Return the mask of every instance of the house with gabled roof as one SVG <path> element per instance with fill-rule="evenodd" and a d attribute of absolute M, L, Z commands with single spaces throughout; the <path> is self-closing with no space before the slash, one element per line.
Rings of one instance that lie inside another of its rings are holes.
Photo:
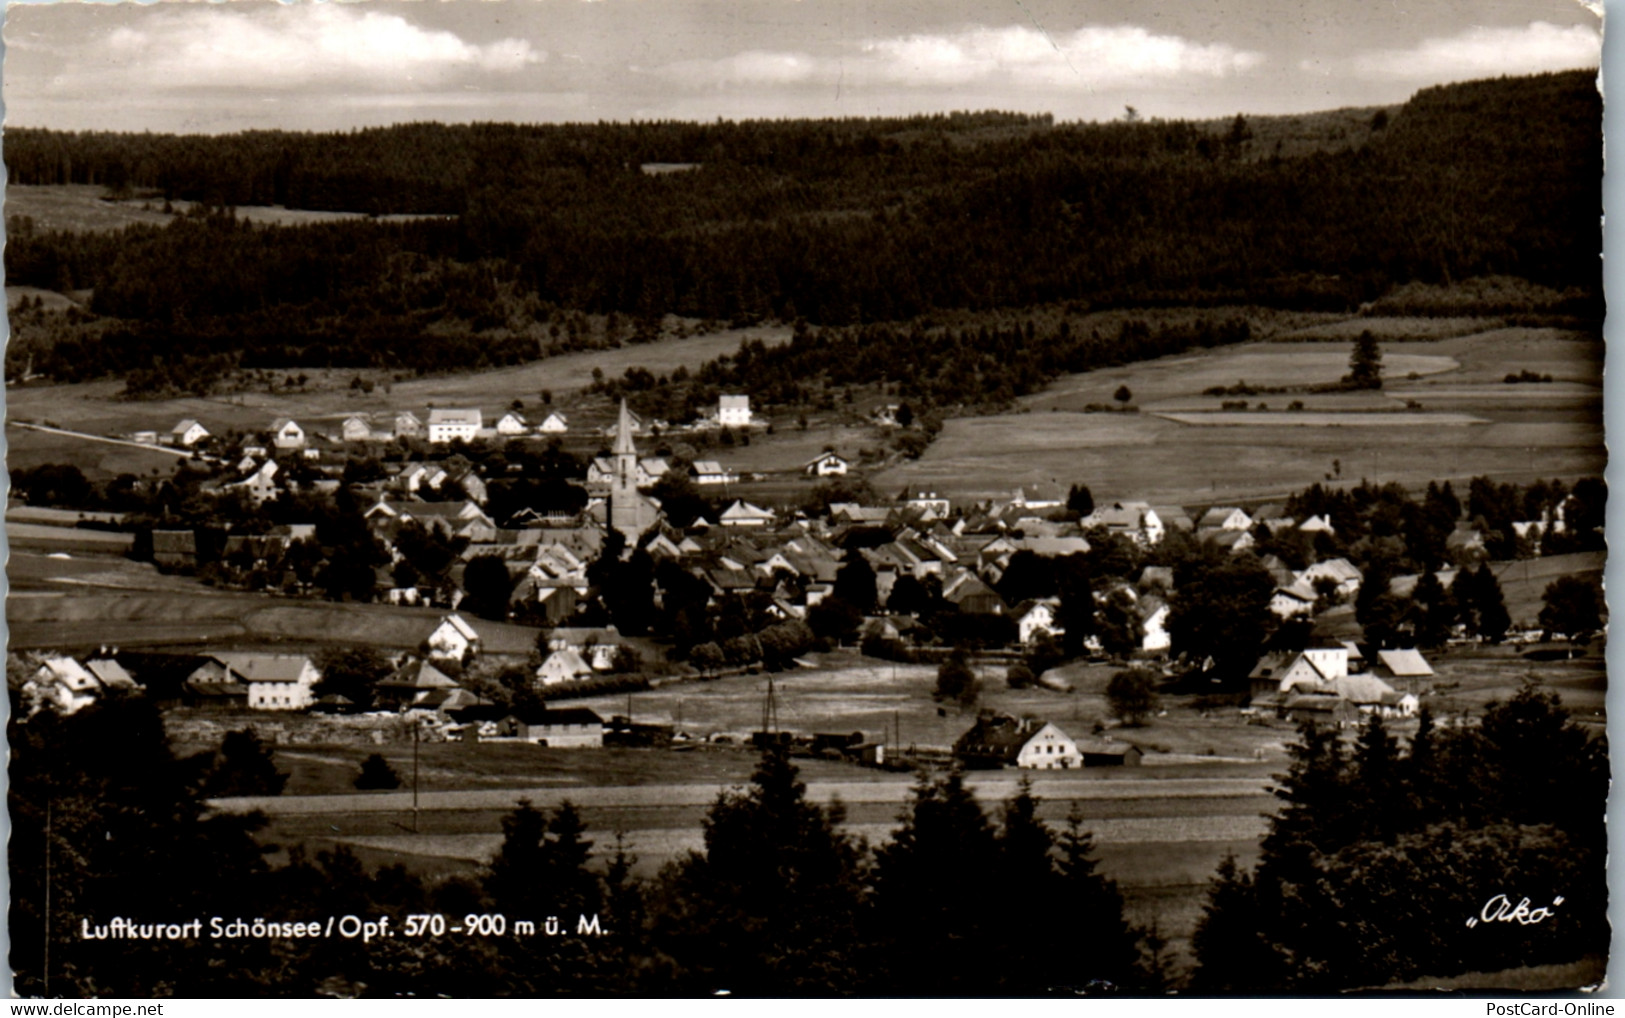
<path fill-rule="evenodd" d="M 954 755 L 970 767 L 996 767 L 1013 766 L 1024 769 L 1072 769 L 1082 766 L 1083 760 L 1075 741 L 1055 724 L 1038 719 L 1019 719 L 1005 715 L 983 715 L 954 744 Z"/>
<path fill-rule="evenodd" d="M 1127 538 L 1144 547 L 1153 546 L 1161 542 L 1165 534 L 1165 527 L 1159 515 L 1148 503 L 1141 501 L 1118 502 L 1096 507 L 1091 514 L 1080 521 L 1080 527 L 1086 531 L 1098 527 L 1103 527 L 1111 534 Z"/>
<path fill-rule="evenodd" d="M 461 661 L 478 652 L 480 644 L 480 635 L 461 615 L 453 613 L 444 616 L 426 639 L 430 660 L 441 660 Z"/>
<path fill-rule="evenodd" d="M 1334 593 L 1341 597 L 1349 597 L 1358 592 L 1363 578 L 1362 572 L 1346 558 L 1335 558 L 1315 563 L 1297 574 L 1298 580 L 1314 590 L 1322 580 L 1336 583 Z"/>
<path fill-rule="evenodd" d="M 1252 524 L 1252 517 L 1239 507 L 1227 506 L 1218 506 L 1208 509 L 1196 522 L 1197 529 L 1238 530 L 1248 530 Z"/>
<path fill-rule="evenodd" d="M 537 428 L 538 432 L 545 434 L 564 434 L 568 432 L 568 421 L 565 415 L 556 411 L 549 413 Z"/>
<path fill-rule="evenodd" d="M 405 439 L 422 437 L 423 427 L 421 420 L 413 413 L 409 411 L 400 411 L 394 417 L 394 433 L 396 438 Z"/>
<path fill-rule="evenodd" d="M 498 435 L 507 436 L 520 436 L 526 434 L 529 430 L 529 424 L 520 413 L 512 410 L 503 414 L 496 424 L 495 429 Z"/>
<path fill-rule="evenodd" d="M 737 500 L 721 513 L 719 522 L 723 527 L 755 527 L 770 525 L 775 518 L 772 512 L 741 500 Z"/>
<path fill-rule="evenodd" d="M 541 662 L 535 673 L 535 681 L 542 686 L 554 685 L 565 682 L 577 681 L 592 677 L 594 668 L 576 650 L 566 647 L 554 650 Z"/>
<path fill-rule="evenodd" d="M 730 472 L 723 467 L 718 460 L 700 460 L 695 462 L 690 466 L 689 473 L 696 483 L 702 486 L 735 483 L 739 480 L 738 475 Z"/>
<path fill-rule="evenodd" d="M 227 669 L 227 679 L 241 684 L 247 688 L 247 706 L 252 709 L 271 710 L 301 710 L 309 707 L 314 700 L 313 687 L 320 679 L 320 672 L 307 655 L 269 654 L 249 652 L 221 652 L 210 656 Z"/>
<path fill-rule="evenodd" d="M 1027 600 L 1016 607 L 1012 613 L 1017 629 L 1018 641 L 1024 645 L 1031 645 L 1042 635 L 1058 637 L 1065 631 L 1056 621 L 1056 610 L 1058 599 Z"/>
<path fill-rule="evenodd" d="M 833 450 L 826 450 L 819 455 L 806 463 L 803 468 L 803 472 L 816 477 L 843 476 L 847 474 L 851 463 Z"/>
<path fill-rule="evenodd" d="M 209 437 L 210 433 L 201 423 L 194 419 L 187 418 L 180 421 L 171 430 L 171 439 L 174 444 L 186 447 L 190 447 Z"/>
<path fill-rule="evenodd" d="M 472 442 L 477 438 L 483 425 L 483 414 L 478 408 L 437 408 L 430 411 L 427 423 L 427 436 L 430 443 L 443 444 L 458 440 Z"/>
<path fill-rule="evenodd" d="M 460 688 L 458 683 L 427 660 L 411 659 L 389 676 L 375 684 L 376 699 L 381 706 L 408 709 L 415 707 L 434 709 L 442 707 L 452 692 Z"/>
<path fill-rule="evenodd" d="M 1311 614 L 1318 596 L 1313 588 L 1301 581 L 1297 581 L 1288 586 L 1277 587 L 1270 602 L 1270 610 L 1282 619 Z"/>
<path fill-rule="evenodd" d="M 348 443 L 363 442 L 373 438 L 370 420 L 363 414 L 353 414 L 346 417 L 341 424 L 340 435 L 341 441 Z"/>
<path fill-rule="evenodd" d="M 271 438 L 273 446 L 278 449 L 287 450 L 303 449 L 306 444 L 307 438 L 304 429 L 294 420 L 284 417 L 279 417 L 274 420 L 271 427 Z"/>
<path fill-rule="evenodd" d="M 1136 603 L 1136 611 L 1140 618 L 1141 630 L 1141 648 L 1144 652 L 1157 654 L 1166 653 L 1171 649 L 1171 636 L 1167 628 L 1171 610 L 1169 604 L 1162 598 L 1154 594 L 1148 594 L 1139 598 Z"/>

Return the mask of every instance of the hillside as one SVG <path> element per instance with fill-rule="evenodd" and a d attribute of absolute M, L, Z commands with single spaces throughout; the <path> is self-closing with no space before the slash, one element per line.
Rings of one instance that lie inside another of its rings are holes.
<path fill-rule="evenodd" d="M 1596 316 L 1600 291 L 1600 100 L 1591 74 L 1575 72 L 1426 89 L 1393 113 L 1326 115 L 1291 124 L 1149 122 L 1073 125 L 998 113 L 889 120 L 549 126 L 419 124 L 341 136 L 260 132 L 214 138 L 8 131 L 5 159 L 13 180 L 26 185 L 96 184 L 144 203 L 197 202 L 188 214 L 113 230 L 66 230 L 18 215 L 8 218 L 7 281 L 60 292 L 89 289 L 93 322 L 42 317 L 19 330 L 9 363 L 64 380 L 140 372 L 133 390 L 183 389 L 237 367 L 374 366 L 425 372 L 519 363 L 566 350 L 653 338 L 660 315 L 743 324 L 769 319 L 829 326 L 913 319 L 939 310 L 1015 308 L 1054 301 L 1092 307 L 1249 303 L 1284 308 L 1344 311 L 1406 284 L 1445 284 L 1472 276 L 1511 275 L 1568 294 L 1565 310 Z M 265 226 L 232 214 L 234 204 L 367 213 L 379 217 Z M 623 333 L 583 335 L 580 314 L 618 315 Z M 696 163 L 691 172 L 645 173 L 646 163 Z M 431 215 L 428 219 L 383 222 L 383 215 Z"/>

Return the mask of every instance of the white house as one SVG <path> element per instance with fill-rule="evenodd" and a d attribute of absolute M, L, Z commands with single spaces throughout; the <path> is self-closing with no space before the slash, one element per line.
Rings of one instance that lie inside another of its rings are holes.
<path fill-rule="evenodd" d="M 472 441 L 476 439 L 483 425 L 483 419 L 481 411 L 477 409 L 435 409 L 430 411 L 427 427 L 428 431 L 428 438 L 431 443 L 444 444 L 455 440 Z"/>
<path fill-rule="evenodd" d="M 1317 594 L 1310 585 L 1298 581 L 1290 586 L 1277 588 L 1270 602 L 1270 610 L 1283 619 L 1312 613 Z"/>
<path fill-rule="evenodd" d="M 1245 511 L 1236 507 L 1212 507 L 1197 520 L 1197 528 L 1202 529 L 1211 528 L 1225 530 L 1246 530 L 1252 526 L 1252 519 Z"/>
<path fill-rule="evenodd" d="M 701 460 L 693 463 L 690 472 L 696 483 L 700 485 L 714 485 L 738 482 L 738 475 L 729 472 L 716 460 Z"/>
<path fill-rule="evenodd" d="M 1015 617 L 1019 641 L 1024 645 L 1031 645 L 1042 633 L 1053 637 L 1061 635 L 1063 630 L 1056 624 L 1055 613 L 1055 604 L 1049 601 L 1032 601 L 1018 607 Z"/>
<path fill-rule="evenodd" d="M 726 427 L 747 427 L 753 422 L 748 395 L 720 395 L 717 419 L 719 424 Z"/>
<path fill-rule="evenodd" d="M 1026 769 L 1069 769 L 1082 766 L 1083 758 L 1075 741 L 1054 724 L 1034 719 L 1019 720 L 1009 716 L 984 716 L 956 742 L 953 754 L 975 764 L 990 765 L 1013 765 Z"/>
<path fill-rule="evenodd" d="M 538 427 L 538 431 L 545 434 L 563 434 L 568 432 L 568 424 L 566 416 L 555 411 L 549 413 Z"/>
<path fill-rule="evenodd" d="M 850 462 L 831 450 L 827 450 L 806 464 L 803 471 L 810 475 L 821 477 L 832 476 L 843 476 L 847 474 L 850 466 Z"/>
<path fill-rule="evenodd" d="M 266 460 L 244 478 L 228 487 L 245 489 L 256 504 L 275 498 L 277 493 L 275 478 L 278 472 L 278 464 L 273 460 Z"/>
<path fill-rule="evenodd" d="M 1142 635 L 1141 650 L 1150 653 L 1165 653 L 1171 649 L 1171 637 L 1167 629 L 1170 607 L 1163 599 L 1154 595 L 1146 595 L 1137 602 L 1137 610 L 1141 618 Z"/>
<path fill-rule="evenodd" d="M 526 434 L 529 429 L 528 422 L 517 412 L 509 411 L 500 418 L 496 425 L 496 430 L 499 435 L 508 436 L 518 436 Z"/>
<path fill-rule="evenodd" d="M 443 617 L 426 641 L 431 659 L 462 661 L 471 652 L 477 653 L 480 639 L 476 630 L 458 614 L 450 614 Z"/>
<path fill-rule="evenodd" d="M 1359 569 L 1345 558 L 1337 558 L 1315 563 L 1297 574 L 1298 582 L 1314 589 L 1321 580 L 1329 580 L 1335 584 L 1335 595 L 1346 597 L 1352 596 L 1359 591 L 1363 576 Z"/>
<path fill-rule="evenodd" d="M 341 426 L 341 439 L 345 442 L 360 442 L 369 440 L 372 436 L 371 424 L 366 416 L 359 414 L 354 414 L 345 418 Z"/>
<path fill-rule="evenodd" d="M 314 699 L 312 691 L 321 674 L 308 656 L 247 653 L 234 653 L 212 655 L 248 690 L 247 706 L 252 709 L 271 710 L 299 710 L 309 707 Z"/>
<path fill-rule="evenodd" d="M 535 677 L 539 684 L 545 686 L 592 677 L 593 669 L 577 651 L 567 648 L 552 651 L 536 670 Z"/>
<path fill-rule="evenodd" d="M 1141 546 L 1151 546 L 1160 543 L 1165 533 L 1165 527 L 1155 510 L 1147 502 L 1115 502 L 1109 505 L 1097 507 L 1091 514 L 1080 521 L 1080 526 L 1086 530 L 1103 527 L 1113 534 L 1129 538 Z"/>
<path fill-rule="evenodd" d="M 186 447 L 190 447 L 208 437 L 210 433 L 196 419 L 183 419 L 175 425 L 171 432 L 171 436 L 174 443 Z"/>
<path fill-rule="evenodd" d="M 70 714 L 94 701 L 101 691 L 102 685 L 89 670 L 71 657 L 51 656 L 43 659 L 32 675 L 24 684 L 22 691 L 25 700 L 33 704 L 36 710 L 49 702 L 61 713 Z"/>
<path fill-rule="evenodd" d="M 287 418 L 278 418 L 272 422 L 272 441 L 275 448 L 287 450 L 303 448 L 306 442 L 306 435 L 303 428 L 294 420 Z"/>
<path fill-rule="evenodd" d="M 418 438 L 423 434 L 422 422 L 416 415 L 409 411 L 402 411 L 395 415 L 394 424 L 394 433 L 397 438 Z"/>
<path fill-rule="evenodd" d="M 770 511 L 741 500 L 737 500 L 723 512 L 720 518 L 721 526 L 764 526 L 774 522 L 774 514 Z"/>

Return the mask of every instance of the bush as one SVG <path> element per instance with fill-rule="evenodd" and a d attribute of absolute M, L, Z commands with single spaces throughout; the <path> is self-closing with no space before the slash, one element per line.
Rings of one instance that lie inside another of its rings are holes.
<path fill-rule="evenodd" d="M 1015 690 L 1030 688 L 1036 680 L 1033 671 L 1023 664 L 1018 663 L 1010 666 L 1007 672 L 1006 679 L 1008 688 Z"/>
<path fill-rule="evenodd" d="M 360 790 L 383 790 L 399 788 L 401 784 L 401 778 L 380 753 L 373 753 L 365 759 L 354 782 L 354 787 Z"/>
<path fill-rule="evenodd" d="M 1158 708 L 1159 702 L 1152 674 L 1144 669 L 1135 668 L 1117 672 L 1108 683 L 1106 696 L 1111 713 L 1126 725 L 1132 727 L 1143 725 L 1146 717 Z"/>

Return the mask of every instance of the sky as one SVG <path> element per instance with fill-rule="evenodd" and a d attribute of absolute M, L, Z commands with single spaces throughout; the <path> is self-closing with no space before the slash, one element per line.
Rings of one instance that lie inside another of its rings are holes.
<path fill-rule="evenodd" d="M 166 3 L 16 3 L 5 9 L 3 94 L 6 125 L 68 129 L 211 133 L 263 128 L 328 131 L 412 121 L 565 121 L 870 116 L 989 109 L 1053 113 L 1058 120 L 1110 120 L 1132 106 L 1144 118 L 1207 118 L 1399 103 L 1427 85 L 1501 75 L 1599 66 L 1600 18 L 1576 0 L 863 0 L 382 0 L 281 3 L 272 0 Z"/>

